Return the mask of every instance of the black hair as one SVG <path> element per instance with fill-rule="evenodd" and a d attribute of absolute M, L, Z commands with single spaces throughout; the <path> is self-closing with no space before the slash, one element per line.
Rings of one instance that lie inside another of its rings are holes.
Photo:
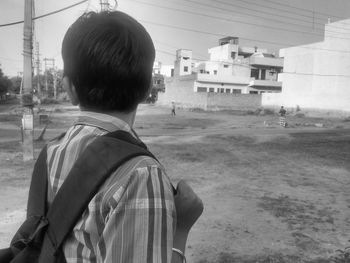
<path fill-rule="evenodd" d="M 135 109 L 139 103 L 148 96 L 151 84 L 153 63 L 155 56 L 155 50 L 151 38 L 143 26 L 127 14 L 117 11 L 111 12 L 103 12 L 97 13 L 93 12 L 85 13 L 74 22 L 65 34 L 62 45 L 62 56 L 64 64 L 64 75 L 70 78 L 76 90 L 80 105 L 88 109 L 92 109 L 102 111 L 114 111 L 129 112 Z"/>

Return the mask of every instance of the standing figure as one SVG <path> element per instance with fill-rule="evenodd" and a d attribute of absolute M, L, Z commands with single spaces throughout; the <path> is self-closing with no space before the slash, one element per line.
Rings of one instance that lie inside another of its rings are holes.
<path fill-rule="evenodd" d="M 172 103 L 172 111 L 171 112 L 172 116 L 175 116 L 176 114 L 175 110 L 176 108 L 174 100 Z"/>
<path fill-rule="evenodd" d="M 286 111 L 282 105 L 279 112 L 280 116 L 280 126 L 285 127 L 287 126 L 286 119 Z"/>

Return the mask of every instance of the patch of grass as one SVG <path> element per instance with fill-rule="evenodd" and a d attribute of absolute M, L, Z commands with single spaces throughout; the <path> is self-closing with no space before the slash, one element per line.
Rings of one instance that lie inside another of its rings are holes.
<path fill-rule="evenodd" d="M 0 122 L 13 122 L 17 123 L 21 121 L 22 116 L 11 114 L 4 114 L 0 115 Z"/>
<path fill-rule="evenodd" d="M 44 98 L 41 100 L 41 104 L 44 105 L 55 104 L 59 104 L 59 101 L 53 98 Z"/>
<path fill-rule="evenodd" d="M 253 255 L 240 256 L 230 253 L 223 252 L 218 255 L 218 258 L 214 262 L 203 259 L 196 262 L 199 263 L 330 263 L 329 259 L 320 258 L 314 259 L 306 259 L 301 256 L 295 255 L 284 255 L 280 253 L 277 253 L 269 255 L 257 255 L 251 256 Z M 338 263 L 343 263 L 342 261 Z"/>
<path fill-rule="evenodd" d="M 262 197 L 258 203 L 258 207 L 259 207 L 269 212 L 277 218 L 281 218 L 282 222 L 286 222 L 291 230 L 302 230 L 308 227 L 316 227 L 322 223 L 322 228 L 326 228 L 325 224 L 331 225 L 328 228 L 332 228 L 334 221 L 333 215 L 337 213 L 337 212 L 328 207 L 317 208 L 314 204 L 306 201 L 301 200 L 293 199 L 286 195 L 282 195 L 277 197 L 272 197 L 266 196 Z"/>

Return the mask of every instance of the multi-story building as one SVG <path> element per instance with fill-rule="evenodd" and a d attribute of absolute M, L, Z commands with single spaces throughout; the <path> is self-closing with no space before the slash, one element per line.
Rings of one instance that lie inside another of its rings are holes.
<path fill-rule="evenodd" d="M 279 74 L 279 79 L 283 84 L 283 88 L 281 94 L 265 94 L 262 98 L 262 102 L 264 106 L 272 106 L 277 108 L 283 105 L 290 108 L 295 108 L 308 109 L 311 113 L 315 110 L 328 111 L 350 112 L 350 37 L 345 37 L 350 31 L 350 19 L 326 24 L 325 29 L 324 40 L 315 43 L 285 48 L 280 50 L 280 56 L 284 58 L 284 66 L 283 73 Z"/>
<path fill-rule="evenodd" d="M 283 60 L 274 56 L 272 53 L 268 53 L 266 49 L 243 47 L 239 47 L 239 38 L 235 37 L 227 37 L 219 40 L 219 45 L 208 50 L 211 58 L 207 61 L 193 63 L 192 58 L 192 51 L 183 49 L 177 50 L 174 71 L 174 78 L 180 78 L 183 76 L 193 75 L 192 78 L 186 78 L 187 82 L 190 79 L 193 83 L 193 92 L 199 92 L 233 93 L 252 94 L 260 94 L 264 92 L 281 92 L 281 83 L 277 81 L 277 74 L 281 71 L 283 64 Z"/>

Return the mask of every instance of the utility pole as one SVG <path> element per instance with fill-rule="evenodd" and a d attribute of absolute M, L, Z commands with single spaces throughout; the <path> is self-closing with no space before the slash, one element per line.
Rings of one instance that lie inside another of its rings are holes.
<path fill-rule="evenodd" d="M 39 42 L 36 42 L 36 54 L 35 52 L 36 57 L 36 61 L 35 61 L 37 73 L 37 92 L 39 100 L 40 102 L 41 97 L 41 93 L 40 76 L 40 59 L 39 46 Z"/>
<path fill-rule="evenodd" d="M 100 0 L 101 10 L 101 12 L 106 11 L 116 10 L 118 6 L 118 4 L 117 0 L 114 0 L 115 3 L 113 7 L 111 7 L 111 3 L 110 5 L 109 0 Z"/>
<path fill-rule="evenodd" d="M 32 22 L 33 12 L 33 0 L 25 0 L 24 15 L 24 23 L 23 34 L 24 38 L 23 45 L 23 54 L 24 58 L 23 61 L 23 92 L 21 97 L 21 101 L 23 108 L 23 117 L 22 121 L 23 135 L 23 161 L 34 160 L 33 129 L 34 131 L 33 110 L 32 87 L 32 50 L 33 26 Z"/>
<path fill-rule="evenodd" d="M 106 11 L 108 11 L 110 7 L 109 0 L 100 0 L 101 10 L 101 12 Z"/>
<path fill-rule="evenodd" d="M 53 78 L 54 98 L 55 99 L 57 100 L 57 71 L 55 68 L 53 71 Z"/>
<path fill-rule="evenodd" d="M 55 68 L 55 59 L 53 58 L 44 58 L 44 62 L 45 78 L 45 87 L 47 95 L 47 97 L 49 96 L 48 83 L 48 72 Z"/>

